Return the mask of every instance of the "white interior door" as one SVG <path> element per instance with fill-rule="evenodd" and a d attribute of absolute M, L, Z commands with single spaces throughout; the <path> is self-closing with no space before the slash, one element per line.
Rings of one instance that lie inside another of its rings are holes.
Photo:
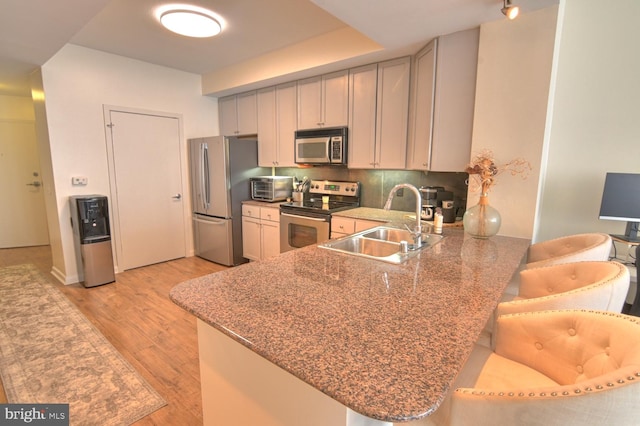
<path fill-rule="evenodd" d="M 49 241 L 43 190 L 37 146 L 34 122 L 24 121 L 0 121 L 0 196 L 2 200 L 0 204 L 0 248 L 23 247 L 29 246 L 48 245 Z"/>
<path fill-rule="evenodd" d="M 111 135 L 113 184 L 115 188 L 113 220 L 116 230 L 115 241 L 118 270 L 121 271 L 186 256 L 181 155 L 180 126 L 177 118 L 158 115 L 108 110 L 106 114 Z"/>

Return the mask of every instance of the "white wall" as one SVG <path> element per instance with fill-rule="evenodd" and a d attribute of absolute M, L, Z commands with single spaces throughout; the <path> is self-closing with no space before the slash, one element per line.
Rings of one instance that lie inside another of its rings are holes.
<path fill-rule="evenodd" d="M 42 67 L 42 73 L 48 129 L 60 235 L 60 242 L 52 240 L 52 244 L 60 244 L 65 264 L 59 264 L 54 257 L 54 269 L 58 271 L 60 279 L 67 283 L 77 281 L 77 274 L 68 201 L 69 195 L 88 194 L 99 194 L 110 195 L 103 105 L 110 105 L 177 114 L 182 115 L 182 126 L 184 138 L 218 134 L 217 99 L 201 96 L 201 76 L 72 45 L 67 45 Z M 71 176 L 88 176 L 88 185 L 84 187 L 71 186 Z M 187 150 L 183 154 L 183 165 L 187 165 Z M 184 189 L 188 193 L 188 180 Z"/>
<path fill-rule="evenodd" d="M 546 169 L 541 189 L 534 240 L 543 240 L 564 235 L 585 232 L 623 233 L 625 223 L 599 220 L 598 216 L 605 175 L 608 171 L 640 173 L 640 56 L 639 52 L 640 28 L 640 3 L 636 0 L 620 0 L 613 3 L 598 0 L 560 0 L 558 35 L 554 65 L 547 140 L 545 141 Z"/>
<path fill-rule="evenodd" d="M 533 167 L 525 181 L 521 176 L 512 176 L 505 172 L 497 176 L 496 183 L 490 193 L 490 202 L 502 215 L 502 224 L 499 234 L 517 237 L 532 238 L 543 142 L 558 8 L 555 6 L 522 15 L 515 21 L 503 19 L 481 25 L 472 146 L 472 156 L 486 148 L 492 150 L 497 165 L 502 165 L 516 158 L 525 158 Z M 468 207 L 476 204 L 479 194 L 470 190 L 468 197 Z"/>

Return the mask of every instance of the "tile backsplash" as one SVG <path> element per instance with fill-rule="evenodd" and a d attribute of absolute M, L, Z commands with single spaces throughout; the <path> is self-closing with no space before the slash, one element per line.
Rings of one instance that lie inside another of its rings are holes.
<path fill-rule="evenodd" d="M 388 197 L 390 191 L 397 183 L 409 183 L 419 188 L 423 186 L 443 186 L 445 190 L 453 192 L 455 205 L 461 213 L 466 206 L 467 186 L 465 182 L 468 178 L 468 174 L 463 172 L 431 172 L 396 170 L 373 170 L 351 169 L 344 167 L 324 167 L 320 166 L 304 168 L 275 168 L 275 175 L 294 176 L 300 181 L 305 175 L 311 179 L 324 179 L 342 181 L 360 181 L 362 186 L 361 207 L 382 208 Z M 395 196 L 391 209 L 403 211 L 415 211 L 415 199 L 411 191 L 404 191 L 403 197 Z"/>

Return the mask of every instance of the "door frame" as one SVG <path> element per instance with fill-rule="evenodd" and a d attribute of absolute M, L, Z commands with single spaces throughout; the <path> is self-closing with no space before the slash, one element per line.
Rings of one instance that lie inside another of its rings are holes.
<path fill-rule="evenodd" d="M 116 273 L 120 272 L 119 263 L 122 258 L 122 247 L 117 192 L 117 181 L 116 177 L 113 138 L 109 128 L 111 112 L 138 114 L 177 119 L 179 135 L 179 147 L 181 155 L 180 161 L 182 165 L 181 170 L 181 179 L 182 185 L 181 192 L 183 196 L 183 224 L 185 235 L 185 244 L 184 251 L 187 256 L 194 256 L 193 241 L 193 236 L 191 220 L 190 167 L 187 154 L 187 145 L 184 138 L 182 114 L 111 105 L 104 104 L 103 109 L 103 115 L 105 130 L 110 193 L 109 200 L 109 206 L 112 235 L 112 244 L 114 252 L 114 268 Z"/>

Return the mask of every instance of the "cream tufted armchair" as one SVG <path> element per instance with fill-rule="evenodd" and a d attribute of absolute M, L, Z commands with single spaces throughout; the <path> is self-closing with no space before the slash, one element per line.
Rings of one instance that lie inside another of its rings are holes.
<path fill-rule="evenodd" d="M 529 248 L 526 267 L 530 268 L 565 263 L 581 261 L 605 261 L 609 259 L 612 243 L 611 237 L 607 234 L 599 233 L 588 233 L 586 234 L 578 234 L 567 236 L 532 244 Z"/>
<path fill-rule="evenodd" d="M 454 390 L 426 424 L 449 425 L 499 426 L 528 425 L 638 425 L 640 416 L 640 318 L 602 311 L 561 310 L 506 315 L 499 318 L 496 324 L 496 345 L 494 351 L 482 346 L 477 346 L 456 380 Z"/>
<path fill-rule="evenodd" d="M 499 303 L 495 311 L 495 316 L 523 312 L 562 309 L 591 309 L 621 312 L 627 295 L 630 281 L 629 270 L 619 262 L 611 261 L 603 262 L 593 261 L 560 264 L 523 270 L 520 274 L 520 285 L 519 294 L 510 301 Z"/>
<path fill-rule="evenodd" d="M 611 261 L 587 261 L 561 264 L 521 270 L 520 275 L 520 288 L 517 296 L 509 295 L 503 296 L 503 301 L 497 306 L 477 342 L 486 346 L 492 345 L 492 332 L 495 320 L 500 315 L 534 311 L 562 309 L 592 309 L 616 312 L 621 312 L 627 295 L 630 283 L 630 277 L 629 270 L 619 262 Z"/>

